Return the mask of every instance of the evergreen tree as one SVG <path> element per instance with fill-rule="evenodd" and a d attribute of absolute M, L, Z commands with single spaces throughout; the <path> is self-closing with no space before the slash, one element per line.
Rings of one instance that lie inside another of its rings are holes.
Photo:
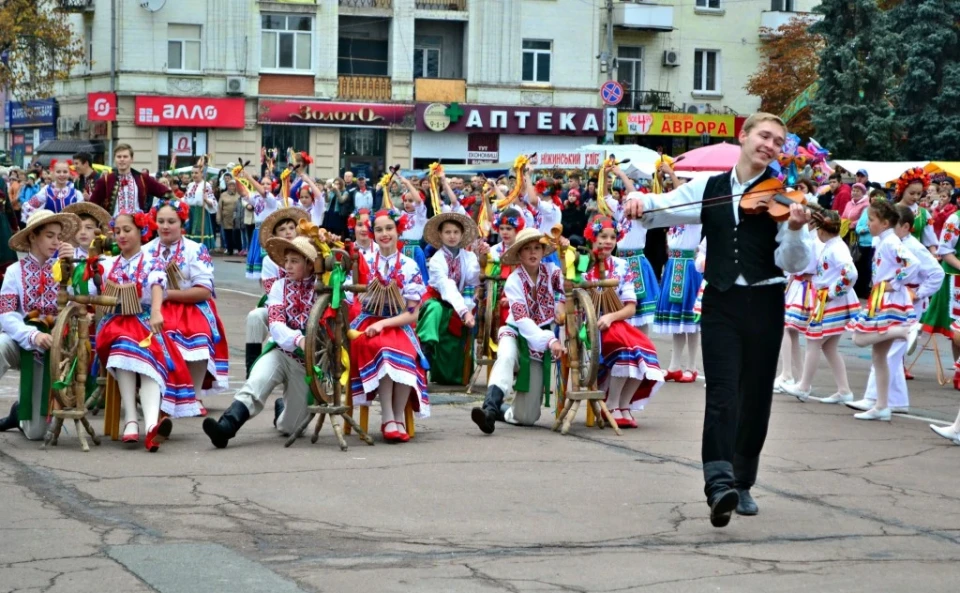
<path fill-rule="evenodd" d="M 958 24 L 960 20 L 960 0 L 905 0 L 889 13 L 892 30 L 898 32 L 899 76 L 900 81 L 894 94 L 898 120 L 907 134 L 903 157 L 913 160 L 955 160 L 960 151 L 960 47 Z"/>
<path fill-rule="evenodd" d="M 888 33 L 888 15 L 879 9 L 875 0 L 825 0 L 813 10 L 825 17 L 811 28 L 811 32 L 823 36 L 826 45 L 820 57 L 818 93 L 810 107 L 817 140 L 837 157 L 871 160 L 896 160 L 899 156 L 899 145 L 902 136 L 889 94 L 894 88 L 896 57 L 895 44 Z"/>

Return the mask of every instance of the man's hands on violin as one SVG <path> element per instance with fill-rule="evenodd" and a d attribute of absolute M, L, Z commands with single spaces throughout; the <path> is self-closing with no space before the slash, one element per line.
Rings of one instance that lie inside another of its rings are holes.
<path fill-rule="evenodd" d="M 798 231 L 802 229 L 805 225 L 810 223 L 814 218 L 810 211 L 803 205 L 795 203 L 790 206 L 790 215 L 787 222 L 790 230 Z"/>

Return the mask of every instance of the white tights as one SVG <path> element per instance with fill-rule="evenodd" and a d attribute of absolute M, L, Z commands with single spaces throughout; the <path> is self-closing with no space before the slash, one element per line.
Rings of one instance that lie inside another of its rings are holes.
<path fill-rule="evenodd" d="M 671 359 L 667 369 L 669 371 L 684 370 L 692 371 L 696 370 L 696 359 L 699 348 L 700 336 L 700 332 L 692 332 L 690 333 L 678 333 L 672 335 L 673 349 L 672 347 Z M 687 356 L 685 365 L 681 361 L 682 353 L 686 346 Z"/>
<path fill-rule="evenodd" d="M 801 361 L 800 338 L 800 333 L 795 329 L 785 328 L 782 341 L 781 350 L 781 369 L 780 377 L 787 381 L 793 381 L 799 378 L 804 369 Z M 808 359 L 809 357 L 809 343 L 808 341 Z"/>
<path fill-rule="evenodd" d="M 206 359 L 201 361 L 189 361 L 187 365 L 191 376 L 195 391 L 195 397 L 199 400 L 202 394 L 203 382 L 206 376 L 208 362 Z"/>
<path fill-rule="evenodd" d="M 614 376 L 610 377 L 606 401 L 606 405 L 614 415 L 622 415 L 624 412 L 629 414 L 632 397 L 640 386 L 641 381 L 637 379 L 628 377 L 618 377 Z"/>
<path fill-rule="evenodd" d="M 845 364 L 838 350 L 841 335 L 835 335 L 820 339 L 807 339 L 805 361 L 802 378 L 798 386 L 801 391 L 810 391 L 812 380 L 817 368 L 821 351 L 822 351 L 834 376 L 839 394 L 851 394 L 846 371 Z"/>
<path fill-rule="evenodd" d="M 139 395 L 144 418 L 145 428 L 148 432 L 159 420 L 161 397 L 160 386 L 155 380 L 140 374 L 141 385 Z M 131 371 L 121 370 L 114 371 L 121 397 L 124 414 L 124 434 L 128 434 L 126 430 L 127 423 L 137 423 L 137 412 L 136 403 L 137 393 L 136 384 L 138 375 Z"/>
<path fill-rule="evenodd" d="M 873 332 L 855 332 L 853 338 L 855 344 L 860 347 L 872 345 L 872 361 L 876 374 L 877 399 L 874 407 L 878 410 L 885 410 L 888 406 L 890 379 L 890 372 L 887 357 L 894 340 L 907 338 L 909 331 L 909 327 L 905 325 L 891 327 L 885 333 Z"/>
<path fill-rule="evenodd" d="M 381 379 L 378 388 L 378 395 L 380 399 L 381 409 L 382 423 L 395 422 L 395 426 L 398 431 L 402 433 L 406 433 L 406 428 L 404 424 L 406 406 L 410 398 L 411 387 L 407 385 L 394 382 L 393 379 L 388 376 Z"/>

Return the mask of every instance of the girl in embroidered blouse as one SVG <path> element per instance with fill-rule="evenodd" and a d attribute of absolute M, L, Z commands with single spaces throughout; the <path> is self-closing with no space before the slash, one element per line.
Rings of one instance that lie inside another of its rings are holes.
<path fill-rule="evenodd" d="M 619 287 L 602 289 L 614 291 L 622 307 L 615 311 L 604 309 L 604 300 L 595 294 L 594 302 L 599 304 L 597 325 L 600 332 L 600 357 L 598 377 L 598 387 L 606 393 L 606 403 L 619 427 L 638 428 L 631 411 L 642 410 L 648 399 L 664 383 L 664 375 L 659 366 L 654 345 L 639 329 L 625 322 L 635 314 L 636 296 L 633 288 L 632 275 L 625 260 L 611 255 L 620 237 L 616 223 L 609 217 L 598 215 L 593 218 L 584 231 L 584 237 L 594 249 L 595 261 L 584 278 L 588 281 L 597 281 L 601 279 L 618 279 Z"/>
<path fill-rule="evenodd" d="M 375 253 L 378 246 L 371 237 L 371 232 L 372 222 L 370 209 L 365 208 L 361 208 L 356 210 L 349 216 L 347 224 L 348 229 L 353 231 L 354 240 L 359 256 L 364 257 Z"/>
<path fill-rule="evenodd" d="M 228 387 L 228 371 L 229 353 L 224 328 L 217 312 L 214 295 L 213 261 L 205 246 L 183 237 L 183 232 L 189 217 L 187 205 L 181 201 L 163 200 L 150 212 L 158 226 L 158 238 L 143 246 L 168 274 L 168 290 L 163 306 L 166 332 L 177 346 L 188 365 L 194 386 L 194 393 L 183 393 L 175 403 L 164 401 L 162 411 L 174 417 L 205 415 L 206 411 L 198 400 L 201 394 L 214 394 Z"/>
<path fill-rule="evenodd" d="M 930 185 L 930 177 L 922 168 L 914 167 L 904 172 L 897 181 L 897 195 L 894 201 L 909 207 L 915 216 L 913 235 L 936 256 L 938 241 L 933 225 L 933 220 L 927 209 L 920 205 L 919 202 Z"/>
<path fill-rule="evenodd" d="M 146 428 L 145 449 L 155 453 L 161 444 L 170 437 L 173 425 L 170 417 L 160 418 L 162 408 L 170 411 L 177 401 L 192 394 L 193 388 L 187 366 L 175 344 L 166 333 L 162 307 L 167 288 L 167 278 L 161 262 L 150 252 L 142 249 L 142 240 L 149 239 L 157 225 L 149 214 L 136 211 L 120 213 L 110 222 L 120 253 L 103 261 L 105 293 L 120 297 L 121 304 L 105 314 L 97 330 L 97 357 L 117 379 L 124 415 L 122 443 L 138 443 L 140 436 L 137 409 L 138 394 Z M 121 296 L 126 290 L 136 295 L 131 300 Z"/>
<path fill-rule="evenodd" d="M 190 225 L 186 236 L 191 240 L 202 244 L 209 250 L 213 250 L 216 245 L 211 216 L 217 213 L 217 204 L 211 184 L 204 179 L 204 170 L 199 167 L 194 167 L 192 171 L 192 180 L 185 191 L 185 201 L 190 208 L 189 213 L 189 219 Z"/>
<path fill-rule="evenodd" d="M 474 312 L 476 305 L 474 297 L 480 276 L 479 262 L 476 254 L 466 250 L 478 237 L 478 227 L 470 217 L 452 212 L 435 215 L 426 225 L 423 236 L 437 251 L 429 261 L 430 281 L 428 291 L 422 305 L 417 326 L 417 334 L 430 364 L 430 378 L 434 383 L 446 385 L 464 385 L 472 374 L 471 335 L 476 322 Z"/>
<path fill-rule="evenodd" d="M 21 207 L 23 221 L 27 222 L 31 214 L 39 209 L 45 209 L 57 213 L 61 213 L 66 206 L 83 200 L 82 194 L 75 190 L 74 185 L 70 180 L 69 161 L 52 161 L 50 168 L 53 174 L 53 182 L 35 195 Z"/>
<path fill-rule="evenodd" d="M 75 215 L 66 213 L 56 214 L 46 210 L 36 210 L 23 230 L 10 237 L 9 246 L 15 251 L 25 253 L 22 259 L 7 268 L 0 292 L 0 376 L 15 367 L 21 370 L 20 400 L 14 403 L 8 416 L 0 420 L 0 431 L 19 428 L 28 440 L 41 440 L 47 431 L 48 395 L 42 390 L 49 371 L 44 361 L 54 342 L 50 332 L 58 312 L 57 299 L 59 284 L 54 281 L 52 271 L 56 253 L 65 258 L 72 258 L 75 254 L 69 242 L 80 223 Z"/>
<path fill-rule="evenodd" d="M 324 193 L 306 172 L 301 172 L 297 198 L 298 198 L 297 206 L 307 212 L 311 222 L 317 226 L 322 226 L 326 203 Z"/>
<path fill-rule="evenodd" d="M 781 373 L 776 378 L 774 384 L 774 392 L 780 393 L 785 392 L 794 394 L 785 387 L 793 385 L 794 391 L 803 371 L 803 359 L 799 336 L 805 332 L 812 315 L 815 302 L 813 283 L 817 268 L 818 261 L 816 257 L 811 257 L 806 269 L 801 274 L 787 274 L 787 285 L 785 293 L 785 302 L 784 331 L 780 353 Z M 815 239 L 815 253 L 819 253 L 822 245 Z"/>
<path fill-rule="evenodd" d="M 427 261 L 424 250 L 426 244 L 423 240 L 424 229 L 427 223 L 427 207 L 421 198 L 421 194 L 411 182 L 402 176 L 396 175 L 405 188 L 402 199 L 404 212 L 410 222 L 407 229 L 401 235 L 400 239 L 403 243 L 403 254 L 414 260 L 417 264 L 425 283 L 429 284 L 429 273 Z"/>
<path fill-rule="evenodd" d="M 238 183 L 237 189 L 241 194 L 241 200 L 244 204 L 253 206 L 255 228 L 249 244 L 246 267 L 246 278 L 260 280 L 264 252 L 259 240 L 260 228 L 265 219 L 280 207 L 280 203 L 277 199 L 269 190 L 272 186 L 272 179 L 266 174 L 262 179 L 262 184 L 245 171 L 240 171 L 238 178 L 244 179 L 255 189 L 252 194 L 243 183 Z"/>
<path fill-rule="evenodd" d="M 397 251 L 398 236 L 405 228 L 408 220 L 397 210 L 380 210 L 373 217 L 373 236 L 379 248 L 361 257 L 359 284 L 367 285 L 367 291 L 360 296 L 362 311 L 351 323 L 351 328 L 360 333 L 350 340 L 350 381 L 354 406 L 368 406 L 377 395 L 381 400 L 382 419 L 381 430 L 387 442 L 405 442 L 409 439 L 403 419 L 408 401 L 421 418 L 429 416 L 426 374 L 427 364 L 414 330 L 420 305 L 426 290 L 415 262 Z"/>
<path fill-rule="evenodd" d="M 890 375 L 887 356 L 894 340 L 901 339 L 908 341 L 908 352 L 916 341 L 920 326 L 916 323 L 915 312 L 907 285 L 915 283 L 919 268 L 903 247 L 893 228 L 899 220 L 895 207 L 887 201 L 874 201 L 868 209 L 870 233 L 879 240 L 874 253 L 873 266 L 873 286 L 866 311 L 862 311 L 849 327 L 854 333 L 854 343 L 859 347 L 872 346 L 872 361 L 876 372 L 877 398 L 875 406 L 869 410 L 855 415 L 856 419 L 890 421 L 891 411 L 888 406 Z"/>
<path fill-rule="evenodd" d="M 837 386 L 837 392 L 821 401 L 825 403 L 845 403 L 853 400 L 844 362 L 839 352 L 839 343 L 849 323 L 856 318 L 860 311 L 859 301 L 853 289 L 858 277 L 849 249 L 839 235 L 842 220 L 837 212 L 831 210 L 823 213 L 823 221 L 818 224 L 817 234 L 822 246 L 818 251 L 818 257 L 814 258 L 815 270 L 812 282 L 813 306 L 807 314 L 804 332 L 807 344 L 803 372 L 798 383 L 783 385 L 783 391 L 805 402 L 809 397 L 813 378 L 817 370 L 821 351 L 825 355 Z"/>

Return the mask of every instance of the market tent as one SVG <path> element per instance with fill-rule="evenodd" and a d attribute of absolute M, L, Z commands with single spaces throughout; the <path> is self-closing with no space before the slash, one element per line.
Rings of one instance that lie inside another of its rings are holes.
<path fill-rule="evenodd" d="M 924 168 L 926 172 L 932 174 L 942 172 L 952 177 L 955 181 L 960 181 L 960 162 L 937 161 L 928 163 Z"/>
<path fill-rule="evenodd" d="M 867 171 L 869 181 L 879 183 L 882 185 L 895 181 L 903 172 L 910 168 L 917 167 L 924 168 L 930 161 L 904 162 L 890 162 L 868 161 L 838 159 L 833 161 L 834 164 L 841 167 L 847 171 L 852 175 L 858 170 L 863 169 Z"/>
<path fill-rule="evenodd" d="M 629 158 L 630 164 L 644 174 L 639 176 L 631 175 L 627 168 L 624 168 L 624 172 L 632 178 L 640 178 L 649 179 L 655 171 L 655 162 L 660 158 L 660 154 L 653 150 L 636 144 L 628 145 L 610 145 L 592 144 L 579 147 L 578 151 L 604 151 L 605 155 L 614 154 L 619 162 Z"/>
<path fill-rule="evenodd" d="M 740 146 L 723 142 L 694 149 L 676 157 L 673 168 L 676 172 L 687 171 L 708 171 L 729 170 L 735 166 L 740 154 Z"/>

